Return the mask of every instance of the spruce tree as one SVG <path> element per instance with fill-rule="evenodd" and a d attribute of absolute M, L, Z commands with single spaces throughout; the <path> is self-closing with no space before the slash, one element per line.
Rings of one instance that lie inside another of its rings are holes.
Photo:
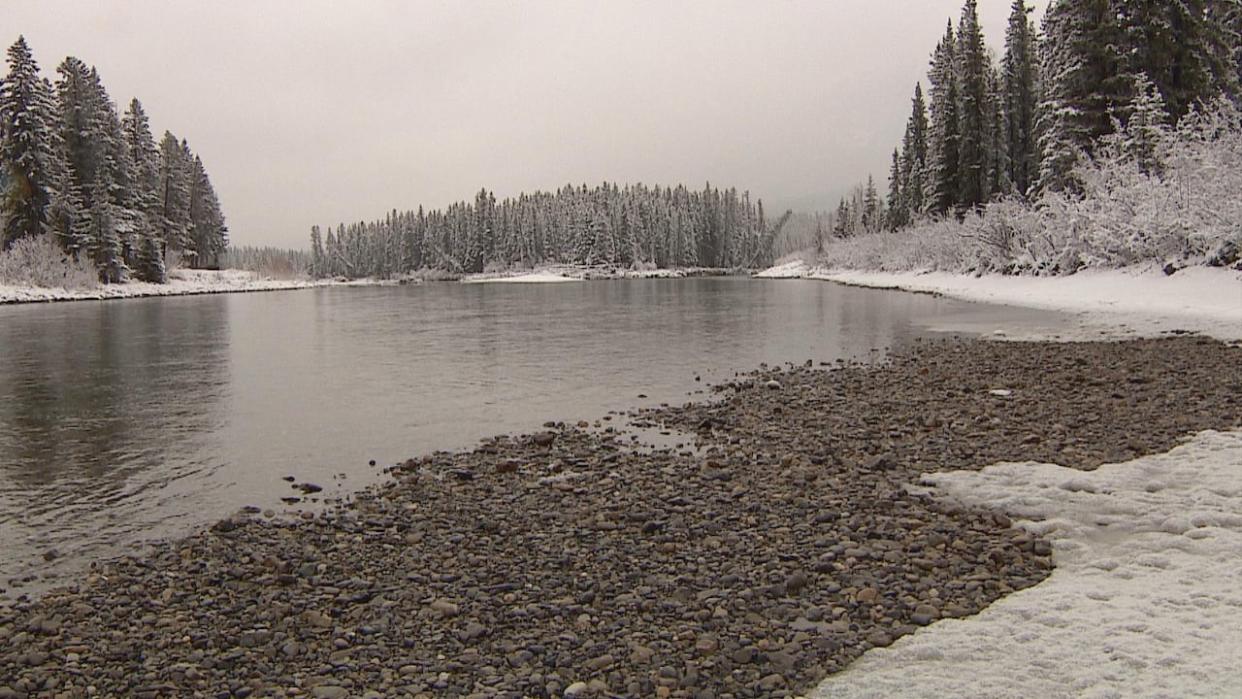
<path fill-rule="evenodd" d="M 934 54 L 928 78 L 931 86 L 931 98 L 928 141 L 928 175 L 925 188 L 926 209 L 931 213 L 941 215 L 954 210 L 957 200 L 959 178 L 958 91 L 955 72 L 955 38 L 951 20 L 945 34 Z"/>
<path fill-rule="evenodd" d="M 131 102 L 121 123 L 124 156 L 132 174 L 131 206 L 134 210 L 133 220 L 135 228 L 133 236 L 136 244 L 135 258 L 130 265 L 136 277 L 143 281 L 162 283 L 166 278 L 162 252 L 160 204 L 160 154 L 150 130 L 149 120 L 139 100 L 135 98 Z"/>
<path fill-rule="evenodd" d="M 901 166 L 901 188 L 904 200 L 904 207 L 907 219 L 911 221 L 925 211 L 925 200 L 924 193 L 927 176 L 928 142 L 928 119 L 921 84 L 916 84 L 912 101 L 912 108 L 901 146 L 902 159 Z"/>
<path fill-rule="evenodd" d="M 870 233 L 879 230 L 881 222 L 881 205 L 873 176 L 869 175 L 864 191 L 861 210 L 861 226 L 864 232 Z"/>
<path fill-rule="evenodd" d="M 193 253 L 191 266 L 201 269 L 218 267 L 219 256 L 227 247 L 227 230 L 219 201 L 201 159 L 194 155 L 190 167 L 190 227 Z M 385 259 L 391 259 L 393 251 L 386 251 Z M 183 140 L 183 152 L 189 154 L 188 148 Z"/>
<path fill-rule="evenodd" d="M 977 15 L 977 0 L 966 0 L 958 27 L 957 42 L 954 65 L 958 90 L 958 161 L 956 205 L 964 210 L 979 208 L 989 198 L 987 151 L 990 139 L 989 128 L 991 112 L 989 104 L 988 75 L 989 66 L 983 38 Z"/>
<path fill-rule="evenodd" d="M 1178 0 L 1174 2 L 1128 2 L 1114 0 L 1116 12 L 1124 28 L 1122 38 L 1125 48 L 1119 68 L 1128 88 L 1140 73 L 1145 74 L 1165 100 L 1165 110 L 1175 122 L 1195 105 L 1223 93 L 1236 97 L 1238 90 L 1237 67 L 1233 57 L 1224 14 L 1218 10 L 1209 12 L 1209 6 L 1228 4 L 1218 0 Z"/>
<path fill-rule="evenodd" d="M 166 130 L 160 144 L 159 213 L 159 237 L 164 249 L 165 257 L 169 251 L 179 252 L 193 246 L 189 237 L 190 225 L 190 189 L 189 172 L 183 156 L 182 148 L 176 137 Z"/>
<path fill-rule="evenodd" d="M 109 186 L 106 175 L 97 180 L 92 193 L 85 238 L 87 251 L 98 270 L 100 281 L 107 283 L 116 283 L 124 281 L 128 269 L 123 258 L 122 242 L 117 223 L 117 208 L 110 200 L 107 193 Z"/>
<path fill-rule="evenodd" d="M 902 159 L 898 149 L 894 149 L 890 168 L 888 200 L 888 219 L 886 223 L 889 230 L 896 230 L 908 224 L 909 220 L 908 203 L 904 195 L 901 184 L 902 177 L 901 170 L 901 163 Z"/>
<path fill-rule="evenodd" d="M 1127 103 L 1131 85 L 1120 76 L 1124 50 L 1122 26 L 1111 0 L 1054 0 L 1045 15 L 1043 27 L 1044 39 L 1040 46 L 1040 74 L 1044 79 L 1043 94 L 1037 113 L 1037 127 L 1041 156 L 1039 189 L 1076 189 L 1071 174 L 1074 165 L 1083 154 L 1090 154 L 1098 140 L 1112 131 L 1112 121 L 1116 108 Z"/>
<path fill-rule="evenodd" d="M 994 67 L 988 67 L 988 110 L 986 116 L 988 141 L 985 151 L 987 166 L 987 187 L 991 198 L 995 199 L 1013 194 L 1014 188 L 1010 175 L 1010 168 L 1007 144 L 1008 140 L 1004 115 L 1004 87 L 1000 71 Z"/>
<path fill-rule="evenodd" d="M 1036 71 L 1036 35 L 1025 0 L 1014 0 L 1006 34 L 1006 45 L 1003 66 L 1003 127 L 1009 183 L 1018 195 L 1026 196 L 1034 184 L 1038 175 L 1038 156 L 1036 148 L 1035 117 L 1037 104 Z"/>
<path fill-rule="evenodd" d="M 38 66 L 24 38 L 20 36 L 8 51 L 9 72 L 0 86 L 0 157 L 3 161 L 7 183 L 0 209 L 3 213 L 4 225 L 1 248 L 7 249 L 18 239 L 45 234 L 52 229 L 53 202 L 60 196 L 63 182 L 57 182 L 63 166 L 58 165 L 59 150 L 54 128 L 55 113 L 47 83 L 40 78 Z"/>

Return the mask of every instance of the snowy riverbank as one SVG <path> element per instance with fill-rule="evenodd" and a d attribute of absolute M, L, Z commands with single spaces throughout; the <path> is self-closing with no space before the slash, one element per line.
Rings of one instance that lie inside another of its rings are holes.
<path fill-rule="evenodd" d="M 1104 466 L 1088 474 L 1047 463 L 1000 463 L 978 471 L 955 471 L 924 476 L 930 492 L 1006 512 L 1018 526 L 1053 540 L 1054 573 L 1047 581 L 1003 598 L 973 617 L 939 622 L 885 648 L 872 649 L 845 672 L 826 679 L 811 697 L 967 696 L 972 697 L 1236 696 L 1242 693 L 1242 672 L 1233 661 L 1242 650 L 1242 597 L 1235 583 L 1242 570 L 1242 431 L 1200 433 L 1170 452 Z M 1155 267 L 1087 271 L 1064 277 L 967 276 L 942 273 L 894 273 L 815 269 L 799 261 L 760 272 L 762 278 L 809 278 L 860 286 L 942 294 L 968 300 L 1076 313 L 1085 325 L 1117 336 L 1152 335 L 1185 329 L 1229 341 L 1242 339 L 1242 271 L 1194 266 L 1167 276 Z M 1060 337 L 1078 339 L 1087 333 L 1070 331 Z"/>
<path fill-rule="evenodd" d="M 1168 276 L 1155 267 L 1083 271 L 1073 275 L 1048 277 L 988 275 L 974 276 L 935 272 L 888 272 L 833 270 L 812 267 L 797 260 L 759 273 L 755 277 L 772 279 L 809 278 L 859 286 L 941 294 L 970 301 L 1020 306 L 1077 314 L 1086 325 L 1110 329 L 1114 334 L 1152 336 L 1174 330 L 1192 331 L 1225 340 L 1242 339 L 1242 272 L 1225 268 L 1190 267 Z"/>
<path fill-rule="evenodd" d="M 1001 599 L 971 618 L 940 621 L 885 648 L 871 650 L 845 672 L 827 679 L 812 696 L 822 698 L 917 696 L 1022 697 L 1209 697 L 1242 696 L 1242 669 L 1235 663 L 1242 646 L 1242 594 L 1237 585 L 1242 563 L 1242 431 L 1208 432 L 1169 452 L 1082 472 L 1042 463 L 1001 463 L 978 471 L 954 471 L 925 477 L 942 493 L 974 505 L 994 507 L 1012 516 L 1018 526 L 1052 539 L 1055 568 L 1050 579 Z"/>
<path fill-rule="evenodd" d="M 372 285 L 378 283 L 373 280 L 357 280 L 346 282 L 331 280 L 311 280 L 305 279 L 277 280 L 260 278 L 256 273 L 239 270 L 175 270 L 170 275 L 168 284 L 156 284 L 140 282 L 106 285 L 86 289 L 74 289 L 12 286 L 0 285 L 0 304 L 113 299 L 127 298 L 289 290 L 334 285 Z"/>

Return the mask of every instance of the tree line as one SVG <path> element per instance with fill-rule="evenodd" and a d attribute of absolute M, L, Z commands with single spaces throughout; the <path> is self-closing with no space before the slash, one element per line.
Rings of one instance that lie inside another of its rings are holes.
<path fill-rule="evenodd" d="M 956 27 L 951 19 L 931 56 L 927 91 L 916 83 L 905 131 L 892 155 L 887 196 L 878 204 L 885 212 L 878 216 L 871 186 L 866 197 L 843 198 L 835 216 L 837 236 L 904 227 L 919 219 L 964 215 L 998 199 L 1035 200 L 1042 192 L 1078 192 L 1074 166 L 1093 156 L 1106 137 L 1119 132 L 1139 109 L 1144 120 L 1153 118 L 1148 97 L 1155 94 L 1159 122 L 1172 127 L 1192 109 L 1222 95 L 1238 99 L 1242 78 L 1242 4 L 1235 0 L 1178 0 L 1174 2 L 1134 2 L 1130 0 L 1052 0 L 1038 31 L 1024 0 L 1013 1 L 1000 61 L 988 49 L 978 20 L 977 0 L 966 0 Z"/>
<path fill-rule="evenodd" d="M 750 268 L 769 265 L 773 261 L 774 241 L 790 214 L 769 222 L 761 200 L 752 201 L 749 193 L 707 186 L 699 192 L 683 187 L 650 187 L 640 184 L 620 186 L 606 182 L 596 187 L 568 185 L 554 192 L 539 191 L 497 201 L 493 193 L 482 189 L 471 202 L 458 202 L 442 210 L 393 212 L 381 220 L 329 227 L 325 236 L 320 226 L 312 226 L 310 273 L 316 277 L 392 277 L 427 268 L 457 273 L 474 273 L 551 263 L 639 268 L 697 267 Z"/>
<path fill-rule="evenodd" d="M 113 283 L 131 279 L 162 283 L 170 260 L 194 267 L 214 267 L 228 243 L 224 214 L 204 165 L 185 140 L 166 130 L 157 145 L 141 102 L 135 97 L 121 116 L 95 68 L 72 56 L 58 65 L 56 82 L 44 78 L 23 36 L 7 50 L 9 71 L 0 84 L 0 217 L 4 250 L 23 240 L 44 236 L 54 240 L 66 254 L 91 260 L 103 282 Z"/>

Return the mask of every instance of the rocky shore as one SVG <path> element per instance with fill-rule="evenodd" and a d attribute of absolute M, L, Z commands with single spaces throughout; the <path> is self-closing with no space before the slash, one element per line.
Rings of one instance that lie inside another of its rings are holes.
<path fill-rule="evenodd" d="M 978 468 L 999 461 L 1041 460 L 1081 469 L 1167 450 L 1195 431 L 1242 426 L 1242 349 L 1193 336 L 1119 343 L 1042 344 L 953 340 L 924 343 L 884 364 L 762 369 L 715 388 L 715 399 L 629 415 L 634 425 L 683 430 L 696 448 L 637 449 L 631 436 L 608 426 L 549 424 L 539 433 L 490 439 L 471 452 L 431 454 L 392 468 L 392 481 L 339 507 L 290 519 L 245 512 L 195 536 L 160 546 L 149 556 L 112 562 L 83 574 L 81 583 L 31 602 L 0 603 L 0 698 L 108 696 L 167 697 L 778 697 L 799 695 L 864 652 L 942 618 L 973 614 L 1008 592 L 1039 583 L 1051 570 L 1048 542 L 1012 528 L 1004 515 L 930 497 L 915 486 L 923 472 Z"/>

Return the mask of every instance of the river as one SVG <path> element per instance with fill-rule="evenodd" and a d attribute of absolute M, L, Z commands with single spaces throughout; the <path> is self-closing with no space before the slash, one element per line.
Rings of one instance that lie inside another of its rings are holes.
<path fill-rule="evenodd" d="M 923 295 L 850 288 L 822 282 L 715 278 L 547 284 L 429 284 L 0 307 L 0 588 L 12 595 L 72 580 L 89 562 L 135 551 L 150 540 L 186 533 L 248 505 L 284 512 L 292 508 L 279 498 L 299 495 L 283 477 L 324 486 L 323 497 L 339 497 L 381 479 L 383 466 L 438 449 L 462 448 L 487 435 L 536 429 L 546 420 L 576 420 L 664 401 L 676 401 L 761 363 L 874 359 L 947 326 L 986 332 L 997 324 L 1056 322 L 1052 314 L 972 304 Z"/>

